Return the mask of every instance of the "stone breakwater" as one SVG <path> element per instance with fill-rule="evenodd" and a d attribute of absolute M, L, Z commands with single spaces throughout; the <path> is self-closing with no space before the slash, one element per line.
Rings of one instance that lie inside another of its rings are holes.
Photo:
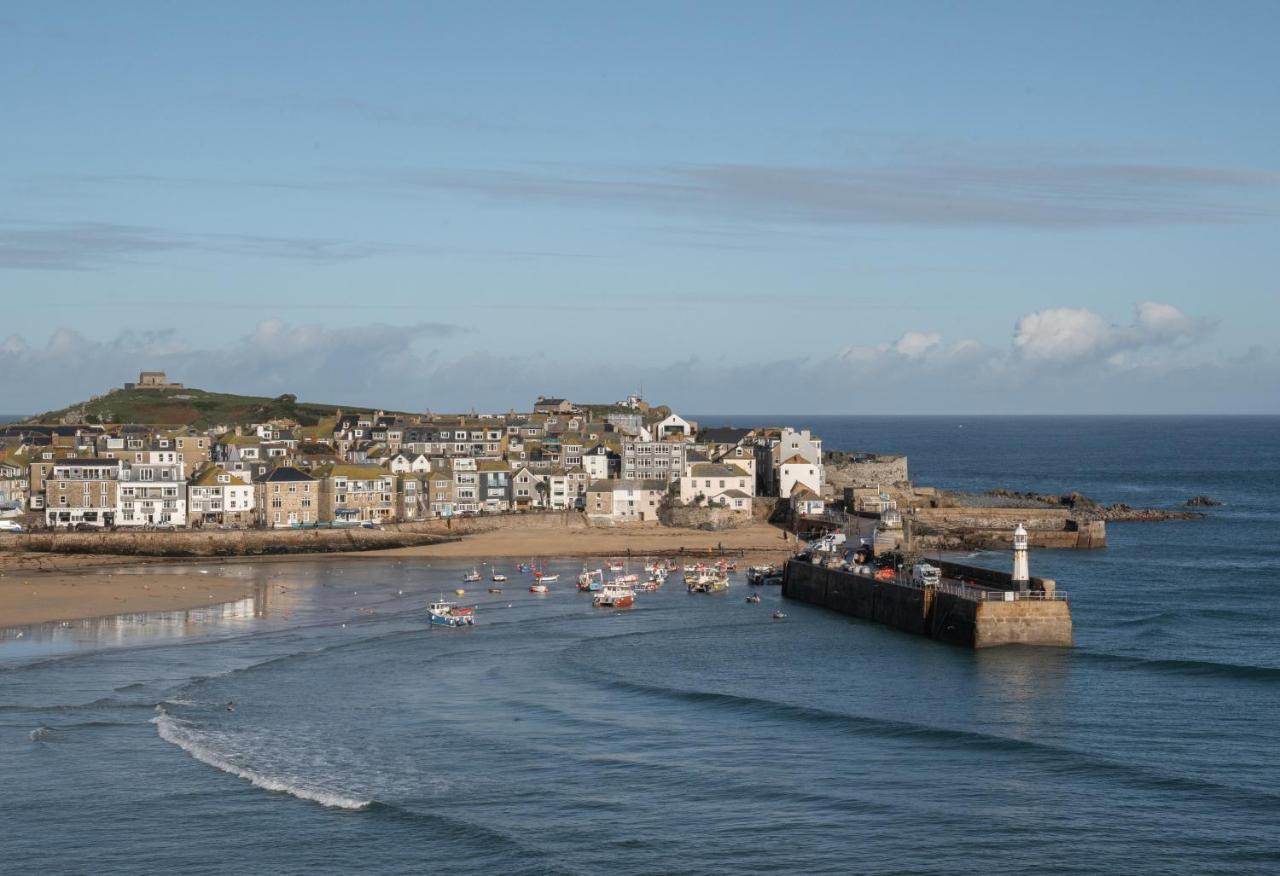
<path fill-rule="evenodd" d="M 1047 579 L 1032 579 L 1036 593 L 1025 595 L 1010 590 L 1009 574 L 948 563 L 944 573 L 976 580 L 984 588 L 992 588 L 991 598 L 974 598 L 975 588 L 922 589 L 896 580 L 881 581 L 868 576 L 793 559 L 784 568 L 783 596 L 955 645 L 976 648 L 1013 644 L 1071 647 L 1073 632 L 1068 601 L 1052 598 L 1056 586 Z"/>
<path fill-rule="evenodd" d="M 1205 513 L 1193 511 L 1178 511 L 1156 508 L 1135 508 L 1122 502 L 1105 506 L 1078 492 L 1063 494 L 1046 494 L 995 489 L 986 494 L 998 499 L 1013 500 L 1024 503 L 1031 507 L 1060 507 L 1068 509 L 1078 518 L 1109 521 L 1136 521 L 1151 522 L 1156 521 L 1201 519 L 1205 517 Z M 1191 507 L 1206 506 L 1217 504 L 1207 497 L 1200 496 L 1189 500 L 1184 504 Z"/>

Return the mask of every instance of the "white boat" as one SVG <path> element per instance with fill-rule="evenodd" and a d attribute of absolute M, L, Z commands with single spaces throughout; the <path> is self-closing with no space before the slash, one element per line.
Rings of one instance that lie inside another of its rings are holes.
<path fill-rule="evenodd" d="M 607 585 L 593 597 L 593 607 L 614 607 L 619 608 L 633 606 L 635 593 L 630 587 L 620 586 L 616 584 Z"/>
<path fill-rule="evenodd" d="M 535 576 L 538 581 L 546 583 L 558 581 L 558 574 L 539 574 Z"/>
<path fill-rule="evenodd" d="M 473 568 L 471 571 L 463 576 L 463 581 L 466 583 L 475 583 L 482 580 L 480 575 L 477 569 Z"/>
<path fill-rule="evenodd" d="M 495 571 L 492 573 L 491 578 L 492 581 L 498 583 L 506 582 L 508 579 L 506 575 Z"/>

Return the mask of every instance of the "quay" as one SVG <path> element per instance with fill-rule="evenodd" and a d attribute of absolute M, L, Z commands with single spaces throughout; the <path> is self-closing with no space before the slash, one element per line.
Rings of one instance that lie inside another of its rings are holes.
<path fill-rule="evenodd" d="M 818 553 L 791 559 L 784 567 L 782 596 L 955 645 L 977 648 L 1014 644 L 1065 647 L 1072 646 L 1072 622 L 1067 594 L 1058 591 L 1054 580 L 1026 575 L 1024 535 L 1021 552 L 1015 550 L 1014 574 L 947 561 L 929 560 L 929 564 L 942 572 L 938 581 L 921 582 L 905 567 L 892 570 L 892 576 L 866 566 L 845 567 Z"/>

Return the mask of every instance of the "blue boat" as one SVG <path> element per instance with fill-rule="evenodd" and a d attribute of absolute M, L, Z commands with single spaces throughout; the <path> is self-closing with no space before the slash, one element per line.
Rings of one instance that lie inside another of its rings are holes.
<path fill-rule="evenodd" d="M 434 626 L 461 627 L 474 626 L 474 608 L 457 607 L 452 603 L 441 600 L 431 604 L 429 608 L 429 616 L 430 624 Z"/>

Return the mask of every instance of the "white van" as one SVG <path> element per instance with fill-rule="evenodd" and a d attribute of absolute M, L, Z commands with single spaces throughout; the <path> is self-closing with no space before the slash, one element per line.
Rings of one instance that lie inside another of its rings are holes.
<path fill-rule="evenodd" d="M 21 533 L 25 531 L 21 524 L 15 522 L 17 521 L 0 519 L 0 532 L 8 532 Z"/>

